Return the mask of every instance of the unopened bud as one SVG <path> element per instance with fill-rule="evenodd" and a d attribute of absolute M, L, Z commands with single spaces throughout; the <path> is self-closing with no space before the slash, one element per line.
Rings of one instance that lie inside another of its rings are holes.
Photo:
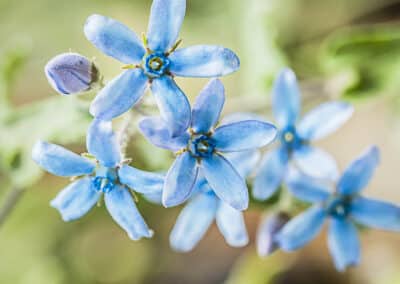
<path fill-rule="evenodd" d="M 74 94 L 84 92 L 90 90 L 99 81 L 100 75 L 98 70 L 94 63 L 82 55 L 75 53 L 63 53 L 55 57 L 48 62 L 45 67 L 45 73 L 48 80 L 52 87 L 60 94 L 65 95 Z"/>
<path fill-rule="evenodd" d="M 275 214 L 265 216 L 259 226 L 257 234 L 257 251 L 260 257 L 265 257 L 273 253 L 279 246 L 275 238 L 284 225 L 288 222 L 290 218 L 289 215 L 283 212 L 273 213 Z"/>

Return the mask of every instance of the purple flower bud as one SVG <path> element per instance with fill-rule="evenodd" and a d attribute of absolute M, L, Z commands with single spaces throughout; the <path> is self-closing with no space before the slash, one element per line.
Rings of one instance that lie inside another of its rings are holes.
<path fill-rule="evenodd" d="M 260 257 L 265 257 L 273 253 L 279 246 L 275 239 L 276 235 L 289 220 L 290 219 L 289 215 L 283 212 L 275 213 L 274 214 L 265 216 L 262 221 L 258 229 L 257 236 L 257 250 Z"/>
<path fill-rule="evenodd" d="M 48 80 L 52 87 L 60 94 L 65 95 L 74 94 L 90 90 L 92 86 L 96 84 L 100 78 L 98 70 L 94 63 L 82 55 L 75 53 L 63 53 L 55 57 L 48 62 L 45 67 L 45 73 Z"/>

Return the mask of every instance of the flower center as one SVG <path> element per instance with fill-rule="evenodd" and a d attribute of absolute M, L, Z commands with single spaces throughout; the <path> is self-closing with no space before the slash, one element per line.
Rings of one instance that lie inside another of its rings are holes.
<path fill-rule="evenodd" d="M 300 146 L 302 143 L 301 139 L 298 136 L 294 127 L 290 127 L 282 131 L 280 135 L 280 139 L 282 144 L 288 151 L 292 151 Z"/>
<path fill-rule="evenodd" d="M 214 152 L 215 144 L 214 142 L 209 136 L 201 134 L 197 134 L 193 135 L 189 143 L 189 149 L 190 153 L 196 157 L 201 157 L 199 158 L 208 157 Z"/>
<path fill-rule="evenodd" d="M 349 212 L 349 205 L 351 200 L 347 197 L 339 196 L 333 196 L 326 202 L 325 206 L 329 214 L 336 217 L 341 217 L 343 218 L 347 216 Z"/>
<path fill-rule="evenodd" d="M 170 63 L 170 61 L 166 55 L 162 53 L 156 52 L 157 53 L 152 53 L 144 57 L 144 70 L 147 75 L 152 78 L 160 77 L 161 76 L 165 74 L 168 70 Z"/>
<path fill-rule="evenodd" d="M 95 174 L 96 174 L 94 179 L 93 180 L 93 185 L 96 190 L 105 192 L 106 193 L 110 192 L 115 186 L 118 181 L 118 177 L 116 168 L 99 167 L 98 169 L 97 167 Z"/>

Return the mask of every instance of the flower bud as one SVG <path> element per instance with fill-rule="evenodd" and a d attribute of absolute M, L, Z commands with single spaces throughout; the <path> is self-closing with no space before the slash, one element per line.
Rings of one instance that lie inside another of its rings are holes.
<path fill-rule="evenodd" d="M 48 80 L 52 87 L 60 94 L 65 95 L 74 94 L 90 90 L 99 80 L 100 77 L 99 72 L 95 64 L 85 57 L 76 53 L 63 53 L 55 57 L 48 62 L 45 67 L 45 73 Z"/>
<path fill-rule="evenodd" d="M 264 217 L 258 229 L 257 236 L 257 251 L 260 257 L 265 257 L 273 253 L 279 246 L 275 239 L 276 235 L 289 220 L 290 219 L 289 215 L 283 212 L 278 212 L 280 213 L 275 213 Z"/>

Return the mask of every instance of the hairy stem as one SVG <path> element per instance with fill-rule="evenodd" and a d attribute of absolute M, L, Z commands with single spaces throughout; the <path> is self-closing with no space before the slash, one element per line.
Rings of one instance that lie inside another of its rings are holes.
<path fill-rule="evenodd" d="M 3 203 L 1 207 L 0 208 L 0 226 L 2 226 L 6 220 L 7 218 L 11 213 L 22 196 L 25 191 L 24 189 L 18 188 L 12 188 L 6 195 Z"/>

